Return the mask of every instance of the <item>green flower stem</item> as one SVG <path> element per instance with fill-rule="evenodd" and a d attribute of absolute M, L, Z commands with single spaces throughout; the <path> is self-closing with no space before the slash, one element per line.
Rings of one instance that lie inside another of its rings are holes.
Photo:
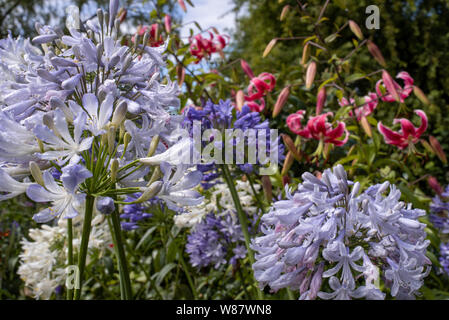
<path fill-rule="evenodd" d="M 85 213 L 83 227 L 79 256 L 78 260 L 79 284 L 78 288 L 75 287 L 75 294 L 74 299 L 79 300 L 81 296 L 82 285 L 83 281 L 83 275 L 85 267 L 88 250 L 88 244 L 91 230 L 91 226 L 93 211 L 93 207 L 95 198 L 91 195 L 86 195 Z"/>
<path fill-rule="evenodd" d="M 234 203 L 237 213 L 238 217 L 245 240 L 245 244 L 247 249 L 248 255 L 251 265 L 255 264 L 254 254 L 250 247 L 250 243 L 251 241 L 250 236 L 248 230 L 248 221 L 246 215 L 243 210 L 240 202 L 238 194 L 233 181 L 227 164 L 220 164 L 222 170 L 224 178 L 230 190 Z M 259 300 L 263 300 L 263 293 L 261 290 L 257 290 Z"/>
<path fill-rule="evenodd" d="M 198 299 L 198 295 L 195 287 L 191 276 L 187 265 L 183 257 L 182 252 L 179 252 L 179 260 L 181 263 L 183 269 L 188 281 L 190 287 L 192 291 L 193 297 L 194 295 L 194 300 L 196 300 Z"/>
<path fill-rule="evenodd" d="M 121 295 L 122 299 L 127 300 L 131 300 L 132 298 L 131 282 L 129 276 L 128 265 L 124 249 L 122 238 L 122 234 L 119 217 L 118 205 L 116 204 L 114 212 L 111 215 L 113 233 L 114 235 L 116 244 L 114 245 L 115 253 L 116 253 L 119 267 L 120 284 L 121 290 Z"/>
<path fill-rule="evenodd" d="M 73 236 L 72 219 L 67 219 L 67 223 L 68 241 L 68 265 L 71 266 L 73 265 Z M 67 289 L 67 300 L 73 300 L 73 289 Z"/>

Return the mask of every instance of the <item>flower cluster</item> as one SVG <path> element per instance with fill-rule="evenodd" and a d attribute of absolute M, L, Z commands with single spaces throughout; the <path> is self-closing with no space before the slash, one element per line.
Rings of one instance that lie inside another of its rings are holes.
<path fill-rule="evenodd" d="M 425 214 L 424 210 L 412 209 L 411 205 L 399 201 L 401 194 L 394 185 L 389 186 L 388 182 L 370 187 L 359 195 L 360 184 L 349 181 L 343 167 L 339 165 L 332 169 L 325 170 L 320 179 L 309 173 L 302 174 L 303 183 L 298 186 L 298 190 L 293 194 L 286 190 L 288 199 L 275 202 L 270 212 L 262 217 L 262 230 L 264 234 L 253 241 L 252 247 L 256 252 L 256 261 L 253 266 L 256 278 L 262 287 L 269 285 L 274 291 L 287 287 L 300 291 L 300 299 L 314 299 L 318 296 L 323 299 L 349 299 L 353 298 L 384 299 L 386 295 L 380 290 L 380 280 L 389 289 L 392 296 L 399 298 L 412 298 L 423 284 L 423 279 L 431 269 L 424 266 L 431 263 L 425 255 L 429 243 L 424 230 L 425 224 L 419 222 L 417 218 Z M 328 286 L 324 284 L 326 279 Z"/>
<path fill-rule="evenodd" d="M 430 205 L 431 214 L 429 215 L 429 219 L 436 228 L 438 229 L 442 236 L 442 238 L 447 238 L 449 234 L 449 186 L 443 191 L 436 180 L 435 180 L 434 184 L 440 189 L 438 194 L 434 197 L 432 202 Z M 443 268 L 443 271 L 449 276 L 449 242 L 443 242 L 440 244 L 439 261 Z"/>
<path fill-rule="evenodd" d="M 137 31 L 135 36 L 132 37 L 132 42 L 133 42 L 137 41 L 136 36 L 137 35 L 141 37 L 143 37 L 147 32 L 149 35 L 147 41 L 145 44 L 151 47 L 158 47 L 164 44 L 164 41 L 162 36 L 159 31 L 159 25 L 155 23 L 150 26 L 144 25 L 146 26 L 138 26 Z"/>
<path fill-rule="evenodd" d="M 29 230 L 29 241 L 25 238 L 21 241 L 22 247 L 22 252 L 20 255 L 20 265 L 18 271 L 19 275 L 31 291 L 34 298 L 39 299 L 49 299 L 55 291 L 59 285 L 64 285 L 67 273 L 65 269 L 67 264 L 67 231 L 66 220 L 59 220 L 55 226 L 43 225 L 39 228 Z M 112 240 L 106 219 L 101 215 L 97 215 L 92 221 L 92 231 L 90 235 L 89 247 L 93 256 L 95 251 L 106 252 L 111 244 Z M 74 221 L 74 233 L 73 246 L 74 250 L 78 250 L 81 242 L 82 222 L 82 217 L 77 217 Z M 89 255 L 87 260 L 91 260 L 91 255 Z"/>
<path fill-rule="evenodd" d="M 235 215 L 228 214 L 223 216 L 218 216 L 213 213 L 208 213 L 201 222 L 195 225 L 187 239 L 186 250 L 190 257 L 191 266 L 200 268 L 212 265 L 217 268 L 224 264 L 230 263 L 234 265 L 238 259 L 242 259 L 246 257 L 247 252 L 244 243 L 244 237 L 240 226 Z"/>

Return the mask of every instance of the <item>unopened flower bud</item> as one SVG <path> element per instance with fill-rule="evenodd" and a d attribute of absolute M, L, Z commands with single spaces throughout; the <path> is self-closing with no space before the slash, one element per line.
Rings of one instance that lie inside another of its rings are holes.
<path fill-rule="evenodd" d="M 115 183 L 119 166 L 119 161 L 116 159 L 114 159 L 111 164 L 110 169 L 111 172 L 110 175 L 112 183 Z"/>
<path fill-rule="evenodd" d="M 171 33 L 171 16 L 169 15 L 165 15 L 164 20 L 165 29 L 167 33 Z"/>
<path fill-rule="evenodd" d="M 49 102 L 52 109 L 54 110 L 61 109 L 63 112 L 68 122 L 73 122 L 74 116 L 71 110 L 67 106 L 60 98 L 54 96 L 52 97 L 51 97 Z"/>
<path fill-rule="evenodd" d="M 306 88 L 309 89 L 312 87 L 316 74 L 316 68 L 317 70 L 316 62 L 312 60 L 307 69 L 306 76 Z"/>
<path fill-rule="evenodd" d="M 107 215 L 112 214 L 110 213 L 114 212 L 115 208 L 114 200 L 112 198 L 108 197 L 100 197 L 96 198 L 96 209 L 101 213 Z"/>
<path fill-rule="evenodd" d="M 160 168 L 160 166 L 155 166 L 151 177 L 147 185 L 148 186 L 149 186 L 154 182 L 158 180 L 163 176 L 162 172 Z"/>
<path fill-rule="evenodd" d="M 122 101 L 116 108 L 113 114 L 112 121 L 111 120 L 112 125 L 118 127 L 124 120 L 126 116 L 127 110 L 127 103 L 126 101 Z"/>
<path fill-rule="evenodd" d="M 152 198 L 156 196 L 161 190 L 163 185 L 163 182 L 161 181 L 155 181 L 147 188 L 143 191 L 143 194 L 133 203 L 139 203 L 147 201 Z"/>
<path fill-rule="evenodd" d="M 114 151 L 115 146 L 116 130 L 114 126 L 111 126 L 108 128 L 107 135 L 108 151 L 109 155 L 112 155 Z"/>
<path fill-rule="evenodd" d="M 419 87 L 415 86 L 413 86 L 413 91 L 415 95 L 420 101 L 426 105 L 429 105 L 430 103 L 430 102 L 427 97 L 424 93 Z"/>
<path fill-rule="evenodd" d="M 319 91 L 317 96 L 316 109 L 316 114 L 317 116 L 321 114 L 322 111 L 326 101 L 326 88 L 323 86 Z"/>
<path fill-rule="evenodd" d="M 160 139 L 159 135 L 157 135 L 152 138 L 149 149 L 147 156 L 148 157 L 149 157 L 153 156 L 156 151 L 157 147 L 159 143 Z"/>
<path fill-rule="evenodd" d="M 308 42 L 307 42 L 304 47 L 301 61 L 301 65 L 304 67 L 305 67 L 310 56 L 310 46 Z"/>
<path fill-rule="evenodd" d="M 45 187 L 45 185 L 43 177 L 42 172 L 36 162 L 32 161 L 29 164 L 31 174 L 33 177 L 35 181 L 35 182 L 44 187 Z"/>
<path fill-rule="evenodd" d="M 284 88 L 279 95 L 274 107 L 272 115 L 273 119 L 274 118 L 280 113 L 283 107 L 287 101 L 290 94 L 290 87 L 288 86 Z"/>
<path fill-rule="evenodd" d="M 103 10 L 100 8 L 98 8 L 97 11 L 97 16 L 99 24 L 101 27 L 102 28 L 103 28 L 103 24 L 104 20 L 102 19 L 104 19 Z"/>
<path fill-rule="evenodd" d="M 357 23 L 352 20 L 349 20 L 349 25 L 350 29 L 356 36 L 359 40 L 363 40 L 364 37 L 362 32 L 360 28 Z"/>
<path fill-rule="evenodd" d="M 236 94 L 236 107 L 238 111 L 241 111 L 244 105 L 245 100 L 244 99 L 244 92 L 242 90 L 238 90 Z"/>
<path fill-rule="evenodd" d="M 367 46 L 369 51 L 376 61 L 381 65 L 385 67 L 386 67 L 386 63 L 384 58 L 379 48 L 370 40 L 367 41 Z"/>

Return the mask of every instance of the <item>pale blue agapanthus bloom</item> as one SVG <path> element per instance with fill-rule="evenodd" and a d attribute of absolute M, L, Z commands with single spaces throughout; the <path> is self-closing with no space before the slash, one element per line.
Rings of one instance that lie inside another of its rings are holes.
<path fill-rule="evenodd" d="M 84 113 L 79 113 L 73 121 L 74 127 L 73 138 L 69 131 L 67 120 L 62 110 L 55 110 L 53 120 L 53 129 L 45 125 L 37 125 L 34 130 L 35 136 L 44 142 L 45 152 L 36 156 L 44 160 L 57 160 L 60 165 L 65 164 L 68 160 L 71 163 L 77 163 L 81 160 L 79 153 L 90 148 L 94 137 L 89 137 L 81 140 L 81 137 L 87 121 L 87 115 Z"/>
<path fill-rule="evenodd" d="M 423 284 L 423 279 L 431 269 L 425 267 L 431 262 L 425 255 L 428 242 L 424 229 L 425 225 L 417 219 L 426 213 L 422 210 L 412 209 L 411 205 L 399 201 L 401 195 L 394 185 L 387 183 L 372 186 L 359 195 L 360 184 L 349 181 L 343 167 L 339 165 L 332 169 L 325 170 L 320 179 L 309 173 L 302 174 L 303 181 L 293 195 L 286 187 L 287 200 L 281 200 L 274 203 L 269 213 L 262 216 L 262 231 L 264 235 L 257 237 L 252 244 L 255 254 L 256 261 L 253 265 L 254 273 L 262 288 L 268 284 L 274 291 L 287 287 L 300 292 L 300 299 L 349 299 L 354 298 L 383 299 L 387 296 L 381 289 L 380 283 L 391 289 L 390 294 L 397 298 L 413 298 Z M 322 285 L 327 281 L 331 291 Z M 317 264 L 318 261 L 324 261 L 324 265 Z"/>
<path fill-rule="evenodd" d="M 37 223 L 44 223 L 59 217 L 69 218 L 73 218 L 77 216 L 85 198 L 85 194 L 77 192 L 80 184 L 86 179 L 92 176 L 91 172 L 81 165 L 77 164 L 64 167 L 61 177 L 62 182 L 62 186 L 57 183 L 49 171 L 45 171 L 43 174 L 43 179 L 45 187 L 37 184 L 32 184 L 27 188 L 26 193 L 29 198 L 36 202 L 51 202 L 52 206 L 41 211 L 34 215 L 33 218 Z"/>
<path fill-rule="evenodd" d="M 29 182 L 20 182 L 11 177 L 4 169 L 0 168 L 0 201 L 10 199 L 15 197 L 26 192 L 26 189 L 32 184 Z"/>

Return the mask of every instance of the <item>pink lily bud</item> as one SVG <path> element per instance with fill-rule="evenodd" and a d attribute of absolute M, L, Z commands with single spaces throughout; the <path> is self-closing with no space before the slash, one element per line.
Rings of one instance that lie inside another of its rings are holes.
<path fill-rule="evenodd" d="M 316 75 L 316 67 L 317 69 L 316 62 L 314 61 L 312 61 L 309 65 L 307 69 L 306 76 L 306 89 L 310 89 L 312 85 Z"/>
<path fill-rule="evenodd" d="M 290 9 L 290 5 L 285 5 L 282 10 L 280 17 L 280 21 L 283 21 L 288 13 Z"/>
<path fill-rule="evenodd" d="M 294 161 L 294 157 L 290 151 L 289 151 L 286 156 L 281 173 L 282 176 L 288 175 L 287 174 Z M 286 184 L 285 182 L 284 185 Z"/>
<path fill-rule="evenodd" d="M 178 0 L 178 3 L 184 12 L 188 11 L 187 10 L 187 8 L 185 4 L 184 0 Z"/>
<path fill-rule="evenodd" d="M 171 33 L 171 17 L 170 15 L 166 15 L 164 18 L 165 29 L 167 33 Z"/>
<path fill-rule="evenodd" d="M 301 156 L 298 150 L 290 136 L 286 134 L 281 134 L 281 136 L 283 140 L 284 145 L 287 146 L 288 149 L 296 160 L 299 161 L 301 160 Z"/>
<path fill-rule="evenodd" d="M 302 50 L 301 64 L 304 68 L 305 67 L 310 56 L 310 46 L 308 42 L 307 42 Z"/>
<path fill-rule="evenodd" d="M 323 87 L 319 90 L 317 97 L 316 108 L 316 115 L 318 115 L 321 113 L 326 101 L 326 89 L 327 88 Z"/>
<path fill-rule="evenodd" d="M 264 58 L 266 57 L 276 44 L 277 43 L 277 39 L 272 39 L 268 44 L 265 49 L 262 56 Z"/>
<path fill-rule="evenodd" d="M 273 195 L 272 192 L 272 184 L 269 176 L 264 175 L 264 176 L 261 177 L 262 186 L 267 200 L 268 200 L 269 203 L 271 203 Z"/>
<path fill-rule="evenodd" d="M 395 101 L 400 102 L 400 97 L 396 89 L 394 81 L 387 71 L 385 70 L 383 70 L 382 75 L 382 79 L 386 89 L 389 94 L 393 97 Z"/>
<path fill-rule="evenodd" d="M 236 107 L 238 111 L 241 111 L 243 107 L 245 101 L 244 98 L 244 92 L 242 90 L 238 90 L 236 94 Z"/>
<path fill-rule="evenodd" d="M 377 46 L 376 44 L 375 44 L 370 40 L 367 41 L 367 46 L 369 51 L 374 58 L 378 63 L 384 67 L 386 67 L 386 63 L 384 58 L 380 50 Z"/>
<path fill-rule="evenodd" d="M 419 87 L 415 86 L 413 86 L 413 91 L 415 95 L 420 101 L 426 105 L 429 105 L 430 103 L 430 102 L 427 97 L 424 93 Z"/>
<path fill-rule="evenodd" d="M 291 87 L 287 86 L 281 92 L 275 104 L 272 116 L 274 118 L 280 113 L 283 107 L 287 101 L 290 94 L 290 88 Z"/>
<path fill-rule="evenodd" d="M 439 183 L 437 179 L 435 177 L 431 176 L 429 177 L 428 177 L 427 181 L 430 187 L 434 190 L 436 194 L 440 196 L 443 192 L 444 191 L 442 187 Z"/>
<path fill-rule="evenodd" d="M 249 65 L 245 60 L 241 59 L 240 62 L 241 62 L 241 66 L 244 71 L 248 76 L 250 79 L 254 78 L 254 74 L 252 70 Z"/>
<path fill-rule="evenodd" d="M 183 83 L 185 78 L 185 71 L 184 67 L 180 64 L 178 64 L 176 68 L 177 71 L 178 83 L 179 86 L 182 86 Z"/>
<path fill-rule="evenodd" d="M 446 164 L 447 162 L 447 158 L 438 140 L 433 136 L 429 136 L 429 141 L 433 149 L 442 162 Z"/>
<path fill-rule="evenodd" d="M 121 24 L 126 18 L 127 14 L 127 10 L 125 8 L 121 8 L 119 11 L 119 20 Z"/>
<path fill-rule="evenodd" d="M 357 23 L 352 20 L 349 20 L 349 25 L 350 29 L 356 36 L 359 40 L 363 40 L 364 37 L 362 32 L 360 28 Z"/>

